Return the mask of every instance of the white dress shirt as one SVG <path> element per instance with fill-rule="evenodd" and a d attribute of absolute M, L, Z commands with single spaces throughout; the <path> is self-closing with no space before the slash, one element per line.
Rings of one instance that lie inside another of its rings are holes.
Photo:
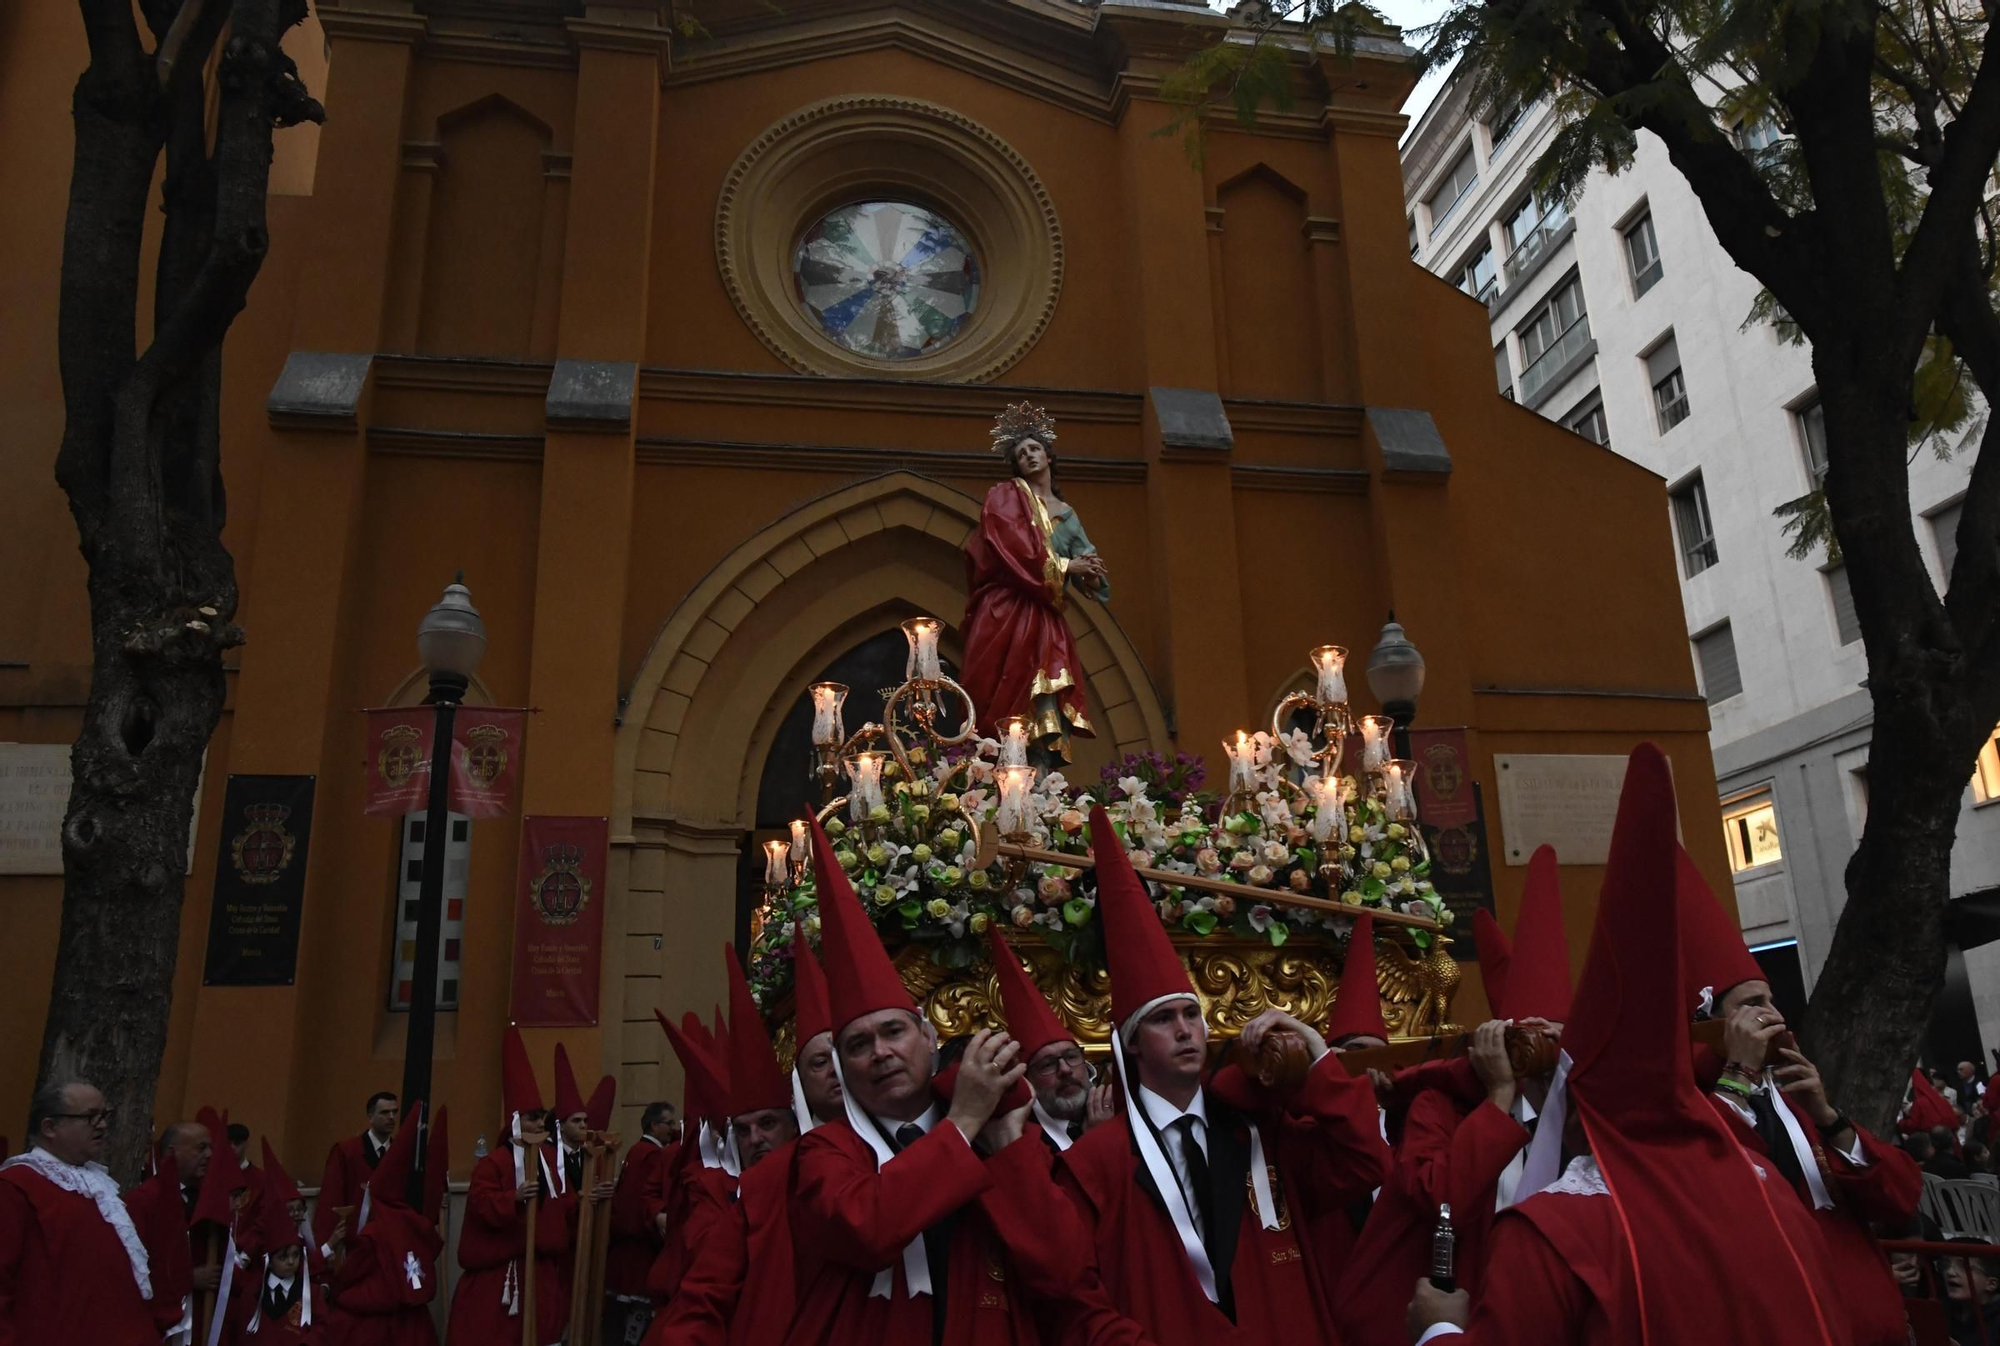
<path fill-rule="evenodd" d="M 1186 1159 L 1176 1124 L 1184 1117 L 1194 1117 L 1193 1132 L 1196 1142 L 1205 1160 L 1210 1153 L 1206 1135 L 1208 1124 L 1204 1090 L 1197 1089 L 1189 1106 L 1183 1110 L 1142 1085 L 1136 1092 L 1147 1117 L 1162 1140 L 1161 1148 L 1186 1199 L 1190 1218 L 1199 1234 L 1205 1239 L 1207 1232 L 1202 1226 L 1201 1200 L 1186 1169 Z"/>

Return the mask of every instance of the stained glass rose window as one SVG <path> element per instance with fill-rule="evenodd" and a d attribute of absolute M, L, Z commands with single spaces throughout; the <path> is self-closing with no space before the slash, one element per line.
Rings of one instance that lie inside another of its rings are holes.
<path fill-rule="evenodd" d="M 828 213 L 805 234 L 794 255 L 794 275 L 798 298 L 829 340 L 861 355 L 884 360 L 905 360 L 932 354 L 957 338 L 976 308 L 980 283 L 979 266 L 968 242 L 950 222 L 926 208 L 904 202 L 874 201 L 845 206 Z"/>

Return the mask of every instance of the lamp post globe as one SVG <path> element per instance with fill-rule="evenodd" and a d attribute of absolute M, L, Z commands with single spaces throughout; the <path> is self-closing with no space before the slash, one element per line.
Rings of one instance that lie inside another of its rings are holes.
<path fill-rule="evenodd" d="M 433 701 L 461 701 L 488 643 L 482 616 L 473 605 L 461 572 L 420 622 L 417 634 L 418 654 L 432 681 Z"/>
<path fill-rule="evenodd" d="M 1423 688 L 1426 669 L 1422 654 L 1408 638 L 1403 626 L 1396 621 L 1392 610 L 1368 659 L 1366 675 L 1369 686 L 1386 714 L 1394 721 L 1397 739 L 1396 754 L 1400 759 L 1409 757 L 1408 728 L 1415 718 L 1417 701 Z"/>

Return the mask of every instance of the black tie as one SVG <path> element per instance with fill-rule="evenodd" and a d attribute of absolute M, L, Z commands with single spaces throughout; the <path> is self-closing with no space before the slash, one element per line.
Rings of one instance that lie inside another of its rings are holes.
<path fill-rule="evenodd" d="M 1804 1191 L 1804 1177 L 1799 1158 L 1788 1134 L 1777 1115 L 1776 1104 L 1768 1091 L 1760 1091 L 1752 1095 L 1751 1106 L 1756 1122 L 1755 1129 L 1782 1177 L 1797 1190 Z"/>
<path fill-rule="evenodd" d="M 1066 1133 L 1071 1142 L 1079 1140 L 1084 1130 L 1082 1124 L 1076 1121 L 1071 1121 L 1065 1124 Z"/>
<path fill-rule="evenodd" d="M 932 1284 L 933 1343 L 941 1343 L 944 1339 L 949 1270 L 949 1252 L 952 1216 L 947 1217 L 924 1231 L 924 1247 Z M 893 1145 L 898 1153 L 924 1138 L 926 1133 L 916 1123 L 903 1123 L 896 1128 Z"/>
<path fill-rule="evenodd" d="M 1196 1138 L 1195 1127 L 1199 1119 L 1192 1115 L 1185 1115 L 1173 1124 L 1180 1132 L 1180 1140 L 1187 1183 L 1199 1211 L 1204 1245 L 1213 1232 L 1214 1214 L 1206 1156 Z"/>
<path fill-rule="evenodd" d="M 895 1135 L 895 1147 L 898 1152 L 907 1148 L 923 1138 L 924 1134 L 923 1129 L 914 1123 L 904 1123 L 897 1128 Z"/>

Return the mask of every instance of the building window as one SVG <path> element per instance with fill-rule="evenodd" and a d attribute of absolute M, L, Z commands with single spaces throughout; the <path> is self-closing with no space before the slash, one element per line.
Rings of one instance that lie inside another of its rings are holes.
<path fill-rule="evenodd" d="M 1747 153 L 1753 153 L 1767 149 L 1783 137 L 1781 130 L 1773 119 L 1765 114 L 1738 122 L 1732 129 L 1732 137 L 1739 148 Z"/>
<path fill-rule="evenodd" d="M 1522 346 L 1523 369 L 1520 394 L 1523 400 L 1530 399 L 1560 373 L 1573 358 L 1583 351 L 1591 336 L 1579 278 L 1572 276 L 1554 290 L 1532 317 L 1518 330 Z"/>
<path fill-rule="evenodd" d="M 1717 564 L 1719 559 L 1705 486 L 1699 473 L 1674 491 L 1670 495 L 1686 575 L 1690 578 Z"/>
<path fill-rule="evenodd" d="M 1934 512 L 1928 517 L 1940 566 L 1941 583 L 1948 586 L 1957 551 L 1957 533 L 1962 511 L 1962 500 Z"/>
<path fill-rule="evenodd" d="M 1983 804 L 2000 798 L 2000 728 L 1996 730 L 1983 746 L 1978 757 L 1972 784 L 1976 801 Z"/>
<path fill-rule="evenodd" d="M 1670 333 L 1667 338 L 1646 355 L 1649 382 L 1652 387 L 1659 433 L 1664 434 L 1686 419 L 1691 412 L 1675 337 Z"/>
<path fill-rule="evenodd" d="M 1635 298 L 1644 294 L 1662 278 L 1663 270 L 1653 223 L 1649 211 L 1624 230 L 1623 237 L 1634 289 Z"/>
<path fill-rule="evenodd" d="M 1509 400 L 1513 400 L 1514 394 L 1507 344 L 1504 339 L 1494 347 L 1495 372 L 1500 394 Z"/>
<path fill-rule="evenodd" d="M 1716 704 L 1742 693 L 1742 684 L 1730 622 L 1725 622 L 1693 640 L 1705 698 L 1710 705 Z"/>
<path fill-rule="evenodd" d="M 1457 283 L 1461 290 L 1489 306 L 1497 293 L 1496 263 L 1490 242 L 1482 245 L 1460 270 Z"/>
<path fill-rule="evenodd" d="M 1569 430 L 1601 446 L 1608 446 L 1608 429 L 1600 394 L 1593 393 L 1576 409 L 1565 418 L 1564 423 Z"/>
<path fill-rule="evenodd" d="M 1503 226 L 1509 250 L 1503 269 L 1503 279 L 1511 286 L 1530 264 L 1545 251 L 1555 235 L 1569 219 L 1566 207 L 1560 199 L 1542 204 L 1531 195 L 1522 201 L 1506 219 Z"/>
<path fill-rule="evenodd" d="M 1511 100 L 1497 109 L 1489 124 L 1490 141 L 1492 149 L 1489 160 L 1523 123 L 1526 105 L 1517 100 Z"/>
<path fill-rule="evenodd" d="M 1420 234 L 1416 218 L 1413 214 L 1407 218 L 1408 230 L 1409 252 L 1411 257 L 1415 258 L 1419 253 L 1421 246 Z"/>
<path fill-rule="evenodd" d="M 823 335 L 840 347 L 875 360 L 900 361 L 934 354 L 959 336 L 979 304 L 980 268 L 969 244 L 953 224 L 924 207 L 895 201 L 867 201 L 840 207 L 821 218 L 800 241 L 793 258 L 796 295 Z"/>
<path fill-rule="evenodd" d="M 422 868 L 426 845 L 426 813 L 413 811 L 402 819 L 397 891 L 397 909 L 389 1008 L 394 1011 L 409 1010 L 415 965 Z M 439 1010 L 456 1010 L 459 1000 L 463 931 L 470 849 L 470 818 L 453 812 L 449 817 L 442 890 L 444 906 L 437 970 Z"/>
<path fill-rule="evenodd" d="M 1825 414 L 1822 402 L 1816 396 L 1811 402 L 1799 408 L 1794 414 L 1798 427 L 1812 489 L 1823 491 L 1827 469 Z"/>
<path fill-rule="evenodd" d="M 1459 203 L 1477 185 L 1477 173 L 1472 147 L 1468 144 L 1452 167 L 1426 201 L 1431 217 L 1431 234 L 1435 235 Z"/>
<path fill-rule="evenodd" d="M 1862 638 L 1848 576 L 1843 565 L 1824 570 L 1832 604 L 1838 644 L 1844 646 L 1855 643 Z"/>
<path fill-rule="evenodd" d="M 1724 805 L 1723 820 L 1732 871 L 1736 873 L 1781 862 L 1783 858 L 1781 840 L 1773 802 L 1768 791 L 1730 801 Z"/>

